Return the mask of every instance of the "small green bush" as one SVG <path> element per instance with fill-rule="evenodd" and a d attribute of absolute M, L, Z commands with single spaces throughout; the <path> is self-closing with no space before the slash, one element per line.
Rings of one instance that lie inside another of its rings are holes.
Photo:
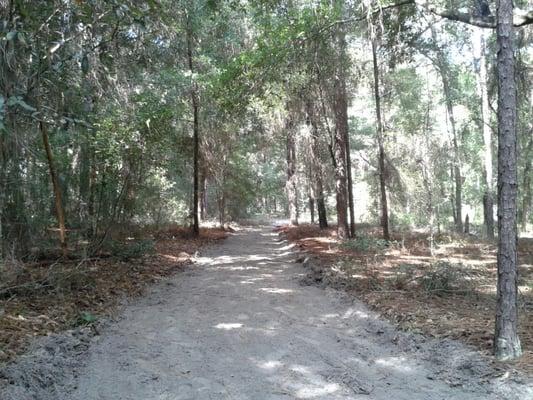
<path fill-rule="evenodd" d="M 421 287 L 427 292 L 439 295 L 446 293 L 457 291 L 469 291 L 467 273 L 462 264 L 455 264 L 444 261 L 439 261 L 439 262 L 432 264 L 423 274 L 420 278 Z"/>
<path fill-rule="evenodd" d="M 93 314 L 89 312 L 81 312 L 78 316 L 73 322 L 73 326 L 75 327 L 86 326 L 91 325 L 97 322 L 98 318 Z"/>
<path fill-rule="evenodd" d="M 381 251 L 387 248 L 390 244 L 390 242 L 386 240 L 380 238 L 376 238 L 368 236 L 359 236 L 355 238 L 344 242 L 340 246 L 342 249 L 360 252 L 364 252 Z"/>

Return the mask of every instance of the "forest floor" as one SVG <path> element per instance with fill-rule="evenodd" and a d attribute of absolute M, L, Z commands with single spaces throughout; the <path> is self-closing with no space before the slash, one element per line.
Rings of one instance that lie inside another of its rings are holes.
<path fill-rule="evenodd" d="M 294 261 L 299 255 L 293 245 L 282 239 L 270 227 L 249 227 L 236 232 L 220 243 L 206 248 L 191 267 L 152 286 L 148 294 L 129 303 L 116 320 L 98 327 L 101 334 L 87 338 L 87 333 L 51 336 L 37 344 L 22 358 L 0 371 L 5 383 L 0 395 L 2 399 L 79 400 L 157 400 L 229 399 L 240 400 L 310 399 L 435 400 L 524 400 L 533 398 L 533 386 L 524 375 L 496 369 L 478 352 L 456 341 L 403 332 L 371 311 L 360 301 L 342 291 L 305 285 L 310 271 Z"/>
<path fill-rule="evenodd" d="M 41 254 L 30 262 L 10 261 L 0 268 L 0 364 L 11 360 L 25 351 L 34 338 L 84 325 L 92 325 L 99 318 L 113 312 L 127 296 L 140 296 L 148 285 L 185 268 L 190 263 L 194 253 L 207 244 L 226 237 L 226 232 L 217 228 L 203 229 L 199 238 L 191 238 L 189 229 L 178 227 L 170 227 L 164 230 L 136 232 L 133 227 L 123 232 L 111 232 L 110 246 L 104 246 L 102 251 L 91 257 L 78 256 L 66 261 Z M 133 233 L 136 239 L 125 239 Z"/>
<path fill-rule="evenodd" d="M 474 236 L 454 235 L 436 235 L 432 253 L 430 248 L 428 235 L 423 233 L 395 233 L 390 243 L 380 240 L 381 228 L 364 225 L 357 226 L 355 239 L 340 245 L 333 228 L 322 231 L 315 226 L 304 225 L 296 227 L 283 227 L 279 229 L 289 240 L 312 257 L 320 267 L 313 269 L 307 279 L 310 284 L 333 287 L 347 291 L 366 303 L 374 310 L 406 331 L 419 332 L 431 337 L 457 339 L 468 345 L 474 346 L 487 355 L 492 353 L 496 293 L 496 243 L 480 240 Z M 533 376 L 533 238 L 522 238 L 519 242 L 519 327 L 524 356 L 517 362 L 498 365 L 503 370 L 518 369 Z"/>

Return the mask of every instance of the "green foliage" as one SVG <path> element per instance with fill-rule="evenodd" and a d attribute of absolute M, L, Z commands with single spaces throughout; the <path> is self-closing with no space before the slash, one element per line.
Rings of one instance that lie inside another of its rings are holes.
<path fill-rule="evenodd" d="M 356 238 L 345 241 L 340 244 L 340 248 L 347 250 L 359 252 L 380 252 L 384 250 L 390 246 L 390 242 L 386 240 L 380 238 L 376 238 L 371 236 L 361 235 L 363 236 L 357 236 Z"/>
<path fill-rule="evenodd" d="M 110 240 L 105 243 L 104 250 L 110 251 L 113 256 L 118 258 L 123 261 L 127 261 L 144 257 L 144 256 L 153 254 L 155 251 L 155 244 L 153 240 L 143 239 L 145 240 L 134 240 L 122 241 Z"/>
<path fill-rule="evenodd" d="M 424 90 L 425 83 L 417 73 L 415 68 L 401 68 L 391 72 L 387 79 L 391 79 L 391 85 L 395 94 L 394 98 L 396 107 L 398 107 L 398 112 L 394 113 L 392 121 L 393 124 L 407 134 L 420 134 L 424 126 L 420 121 L 424 121 L 427 106 L 420 95 Z"/>
<path fill-rule="evenodd" d="M 461 264 L 455 264 L 445 261 L 440 261 L 433 264 L 425 270 L 423 274 L 419 279 L 421 285 L 426 292 L 433 295 L 442 295 L 449 293 L 460 291 L 468 291 L 469 289 L 466 275 L 466 268 Z"/>
<path fill-rule="evenodd" d="M 390 5 L 319 2 L 172 0 L 139 2 L 134 0 L 47 2 L 15 1 L 11 17 L 2 19 L 0 82 L 0 186 L 1 256 L 8 251 L 23 256 L 29 254 L 28 243 L 55 238 L 56 219 L 47 156 L 44 151 L 38 121 L 46 124 L 69 229 L 76 231 L 68 236 L 96 240 L 114 223 L 149 225 L 188 221 L 191 215 L 193 162 L 191 89 L 198 93 L 200 130 L 200 175 L 207 188 L 207 217 L 236 218 L 255 213 L 281 212 L 286 206 L 286 120 L 290 116 L 297 132 L 297 174 L 300 204 L 307 204 L 315 179 L 314 163 L 319 165 L 328 211 L 334 211 L 335 172 L 330 154 L 336 118 L 335 95 L 339 57 L 338 33 L 345 36 L 349 56 L 341 60 L 345 70 L 354 180 L 370 189 L 362 194 L 359 221 L 379 214 L 373 75 L 369 56 L 369 22 L 379 39 L 381 95 L 385 129 L 386 177 L 393 228 L 427 227 L 431 219 L 441 228 L 450 225 L 454 192 L 451 163 L 452 141 L 444 104 L 442 73 L 448 78 L 456 120 L 463 179 L 463 203 L 468 206 L 472 223 L 481 221 L 483 150 L 476 66 L 472 57 L 471 31 L 458 24 L 437 24 L 432 36 L 419 9 L 408 5 L 373 14 L 364 8 Z M 520 204 L 527 204 L 530 191 L 526 184 L 531 171 L 528 154 L 531 102 L 524 94 L 529 90 L 527 68 L 531 60 L 521 40 L 517 58 L 520 148 L 523 155 L 519 162 Z M 310 121 L 307 108 L 309 102 L 313 105 L 320 144 L 314 162 L 310 156 Z M 488 38 L 487 62 L 492 69 L 496 49 L 493 35 Z M 489 73 L 488 91 L 495 105 L 496 89 L 493 74 Z M 371 248 L 375 245 L 359 238 L 354 248 Z M 190 72 L 187 39 L 190 35 L 193 71 Z M 525 210 L 524 219 L 531 221 L 532 213 Z M 497 123 L 492 115 L 491 128 Z"/>
<path fill-rule="evenodd" d="M 74 326 L 85 326 L 94 324 L 98 319 L 96 316 L 89 312 L 81 312 L 74 324 Z"/>

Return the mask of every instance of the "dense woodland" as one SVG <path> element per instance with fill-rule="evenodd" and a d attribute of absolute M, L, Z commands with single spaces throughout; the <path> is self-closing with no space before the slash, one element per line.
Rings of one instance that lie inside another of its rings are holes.
<path fill-rule="evenodd" d="M 533 211 L 532 24 L 531 4 L 522 0 L 491 2 L 484 0 L 387 1 L 311 0 L 149 0 L 58 0 L 52 1 L 0 0 L 0 262 L 35 259 L 41 252 L 57 249 L 63 257 L 97 252 L 114 229 L 151 228 L 177 223 L 189 226 L 197 234 L 201 221 L 216 220 L 220 225 L 259 214 L 286 215 L 295 226 L 301 220 L 318 224 L 322 229 L 335 224 L 339 239 L 357 236 L 356 222 L 380 224 L 385 241 L 394 231 L 423 229 L 433 236 L 448 230 L 499 241 L 499 299 L 496 323 L 496 355 L 502 359 L 518 357 L 521 351 L 516 331 L 516 233 L 532 231 Z"/>

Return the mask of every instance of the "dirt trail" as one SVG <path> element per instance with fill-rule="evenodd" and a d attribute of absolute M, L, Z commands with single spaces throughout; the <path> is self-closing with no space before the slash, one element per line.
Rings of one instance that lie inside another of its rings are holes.
<path fill-rule="evenodd" d="M 74 392 L 50 394 L 50 399 L 89 400 L 150 400 L 229 399 L 240 400 L 307 399 L 440 400 L 533 399 L 533 388 L 507 379 L 490 377 L 491 369 L 479 358 L 455 342 L 426 340 L 422 337 L 400 333 L 387 323 L 379 319 L 363 305 L 337 292 L 299 285 L 305 270 L 293 261 L 295 256 L 270 228 L 250 228 L 205 251 L 193 268 L 156 286 L 147 297 L 128 306 L 120 320 L 110 326 L 90 348 L 88 359 L 80 369 Z"/>

